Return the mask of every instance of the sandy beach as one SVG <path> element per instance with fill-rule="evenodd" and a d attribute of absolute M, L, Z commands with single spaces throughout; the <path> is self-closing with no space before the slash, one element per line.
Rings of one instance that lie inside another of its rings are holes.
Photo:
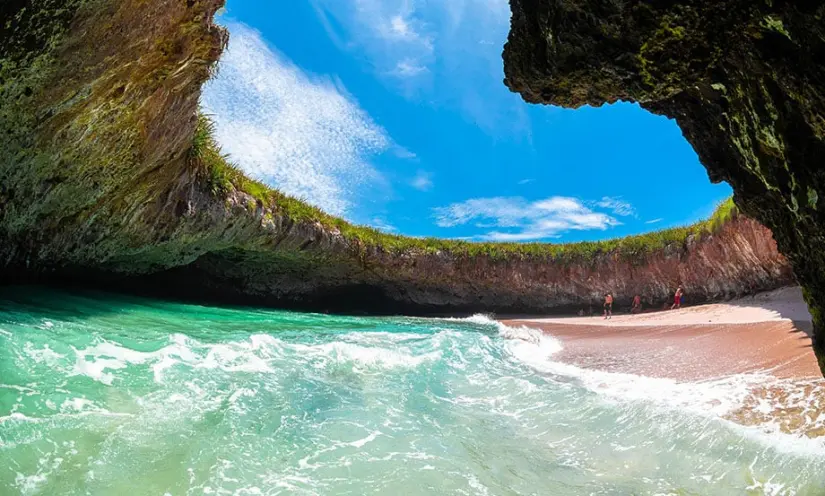
<path fill-rule="evenodd" d="M 502 321 L 507 325 L 538 328 L 562 341 L 562 349 L 553 359 L 588 369 L 697 383 L 744 374 L 758 374 L 766 376 L 756 387 L 752 387 L 739 408 L 728 413 L 725 417 L 740 424 L 766 426 L 791 434 L 812 437 L 825 436 L 825 384 L 811 348 L 811 318 L 798 287 L 791 287 L 729 302 L 633 315 L 617 315 L 608 321 L 600 317 L 540 318 L 522 318 Z"/>
<path fill-rule="evenodd" d="M 795 379 L 821 377 L 811 346 L 810 336 L 811 318 L 798 287 L 790 287 L 729 302 L 638 314 L 622 314 L 605 321 L 601 316 L 557 318 L 524 318 L 504 321 L 507 325 L 539 328 L 561 340 L 564 348 L 557 358 L 582 367 L 681 380 L 701 380 L 740 373 L 765 372 L 780 378 Z"/>

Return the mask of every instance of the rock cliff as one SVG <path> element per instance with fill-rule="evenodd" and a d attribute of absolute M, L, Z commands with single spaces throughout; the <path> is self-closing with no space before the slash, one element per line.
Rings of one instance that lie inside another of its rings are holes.
<path fill-rule="evenodd" d="M 529 102 L 566 106 L 599 105 L 620 100 L 637 102 L 652 112 L 674 118 L 704 164 L 712 181 L 727 181 L 734 189 L 735 201 L 742 211 L 770 228 L 781 252 L 786 255 L 803 290 L 814 320 L 814 350 L 825 373 L 825 208 L 819 196 L 825 189 L 825 170 L 820 166 L 825 146 L 825 2 L 718 0 L 692 1 L 588 0 L 511 0 L 511 31 L 504 52 L 506 84 Z"/>
<path fill-rule="evenodd" d="M 789 267 L 766 228 L 749 218 L 739 216 L 726 222 L 714 233 L 691 235 L 681 243 L 674 243 L 648 253 L 598 249 L 586 255 L 529 253 L 515 253 L 499 256 L 460 253 L 455 251 L 410 249 L 400 252 L 373 246 L 363 250 L 357 260 L 345 261 L 318 260 L 309 255 L 301 256 L 294 245 L 263 252 L 238 251 L 211 253 L 185 266 L 148 277 L 149 286 L 180 289 L 179 280 L 196 288 L 193 294 L 209 298 L 335 311 L 369 311 L 382 313 L 431 314 L 451 312 L 549 313 L 587 311 L 589 306 L 600 313 L 604 293 L 611 290 L 616 297 L 616 310 L 628 310 L 635 294 L 641 295 L 645 306 L 659 308 L 670 298 L 678 283 L 686 288 L 688 303 L 721 300 L 793 283 Z M 311 235 L 297 239 L 309 241 Z"/>
<path fill-rule="evenodd" d="M 228 37 L 211 19 L 223 0 L 11 0 L 0 5 L 0 275 L 5 281 L 61 280 L 147 289 L 159 293 L 305 308 L 379 313 L 496 312 L 558 312 L 598 306 L 604 291 L 614 291 L 618 307 L 628 306 L 633 294 L 641 294 L 648 305 L 661 306 L 678 283 L 685 286 L 689 303 L 720 299 L 792 283 L 793 277 L 766 227 L 727 208 L 713 222 L 618 240 L 565 245 L 472 243 L 402 238 L 347 224 L 246 178 L 223 159 L 197 109 L 200 87 L 209 77 Z"/>

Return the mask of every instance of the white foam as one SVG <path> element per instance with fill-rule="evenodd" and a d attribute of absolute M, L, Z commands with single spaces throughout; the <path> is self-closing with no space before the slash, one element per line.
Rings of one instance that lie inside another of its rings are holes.
<path fill-rule="evenodd" d="M 17 412 L 13 412 L 8 415 L 4 416 L 0 416 L 0 424 L 10 421 L 27 422 L 37 422 L 41 419 L 33 418 L 29 417 L 21 413 Z"/>
<path fill-rule="evenodd" d="M 93 402 L 85 398 L 74 397 L 74 398 L 67 399 L 60 405 L 60 410 L 62 413 L 66 413 L 90 411 L 100 411 L 101 409 L 96 406 Z"/>
<path fill-rule="evenodd" d="M 563 349 L 561 342 L 551 335 L 529 327 L 510 327 L 481 313 L 460 320 L 498 329 L 500 337 L 508 340 L 506 347 L 515 359 L 537 371 L 576 379 L 585 387 L 606 398 L 617 401 L 649 401 L 683 410 L 687 409 L 720 415 L 727 413 L 740 406 L 753 387 L 764 383 L 770 376 L 763 374 L 744 374 L 711 381 L 688 383 L 661 378 L 655 378 L 623 373 L 608 372 L 583 368 L 553 360 L 552 356 Z"/>
<path fill-rule="evenodd" d="M 316 346 L 316 350 L 340 364 L 352 363 L 360 367 L 389 369 L 398 368 L 414 368 L 426 362 L 435 361 L 440 358 L 441 352 L 437 351 L 417 356 L 399 351 L 380 348 L 372 348 L 344 342 L 334 342 Z"/>
<path fill-rule="evenodd" d="M 230 372 L 250 372 L 265 373 L 273 371 L 266 362 L 265 360 L 255 354 L 252 349 L 251 344 L 241 343 L 235 343 L 231 344 L 218 344 L 210 346 L 206 358 L 201 362 L 195 365 L 196 368 L 219 369 Z"/>
<path fill-rule="evenodd" d="M 485 314 L 475 314 L 469 317 L 456 319 L 446 319 L 449 320 L 456 320 L 468 322 L 481 325 L 497 325 L 498 323 L 492 316 Z"/>
<path fill-rule="evenodd" d="M 560 341 L 552 336 L 538 329 L 532 328 L 526 326 L 512 327 L 495 320 L 490 316 L 483 314 L 476 314 L 470 317 L 459 319 L 447 319 L 462 321 L 484 326 L 495 328 L 501 338 L 511 340 L 519 340 L 538 345 L 543 348 L 543 353 L 555 353 L 562 350 L 562 345 Z"/>
<path fill-rule="evenodd" d="M 378 436 L 382 434 L 380 431 L 373 431 L 367 436 L 361 439 L 352 442 L 346 443 L 349 445 L 357 448 L 361 448 L 368 443 L 374 441 Z"/>
<path fill-rule="evenodd" d="M 179 364 L 196 369 L 218 369 L 223 371 L 268 374 L 276 374 L 271 364 L 272 360 L 298 356 L 310 362 L 310 366 L 321 368 L 331 365 L 350 366 L 357 372 L 380 369 L 415 368 L 425 363 L 439 360 L 442 351 L 437 350 L 424 354 L 416 354 L 401 342 L 427 335 L 409 333 L 400 337 L 394 337 L 391 343 L 367 333 L 351 333 L 340 336 L 338 341 L 315 344 L 291 343 L 266 334 L 251 335 L 247 340 L 215 344 L 203 343 L 180 334 L 170 336 L 168 345 L 156 351 L 146 352 L 134 350 L 110 341 L 103 341 L 83 349 L 72 348 L 75 355 L 75 361 L 68 373 L 72 375 L 83 375 L 110 386 L 115 379 L 117 371 L 136 365 L 146 365 L 151 368 L 155 382 L 162 383 L 169 370 Z M 29 355 L 36 360 L 47 360 L 53 363 L 63 357 L 47 348 L 40 350 L 29 349 Z"/>
<path fill-rule="evenodd" d="M 756 426 L 744 426 L 732 421 L 724 421 L 728 423 L 729 427 L 739 433 L 744 438 L 770 447 L 780 453 L 784 453 L 789 454 L 814 458 L 820 458 L 825 456 L 825 447 L 821 438 L 810 438 L 804 435 L 790 434 L 785 433 L 773 428 L 771 424 L 764 424 Z"/>
<path fill-rule="evenodd" d="M 143 352 L 132 350 L 115 343 L 105 341 L 88 348 L 80 350 L 73 347 L 76 357 L 74 373 L 78 375 L 85 375 L 110 386 L 114 376 L 106 371 L 123 369 L 132 364 L 143 364 L 161 352 Z M 86 359 L 91 356 L 91 360 Z"/>
<path fill-rule="evenodd" d="M 180 334 L 170 335 L 170 344 L 154 352 L 144 352 L 133 350 L 116 343 L 105 341 L 81 350 L 74 349 L 76 357 L 73 374 L 87 376 L 110 386 L 115 376 L 109 372 L 123 369 L 130 365 L 139 365 L 151 363 L 155 381 L 162 382 L 165 371 L 180 363 L 196 368 L 219 369 L 231 372 L 273 372 L 267 363 L 253 352 L 260 344 L 252 341 L 223 344 L 205 345 Z M 198 350 L 206 350 L 206 355 L 198 354 Z"/>
<path fill-rule="evenodd" d="M 15 478 L 15 484 L 23 495 L 34 494 L 38 491 L 39 487 L 48 479 L 45 475 L 40 473 L 27 476 L 18 472 Z"/>
<path fill-rule="evenodd" d="M 521 362 L 542 373 L 547 373 L 577 379 L 584 387 L 608 399 L 616 401 L 645 401 L 679 409 L 714 414 L 720 416 L 730 412 L 741 405 L 754 386 L 765 382 L 767 376 L 756 374 L 742 374 L 712 381 L 698 382 L 681 382 L 664 378 L 654 378 L 631 374 L 587 369 L 552 360 L 554 345 L 546 345 L 543 340 L 537 346 L 526 342 L 511 342 L 508 347 L 513 356 Z"/>
<path fill-rule="evenodd" d="M 431 334 L 410 332 L 397 332 L 372 331 L 368 332 L 352 332 L 337 336 L 340 340 L 348 342 L 353 342 L 358 344 L 385 347 L 389 345 L 394 345 L 398 343 L 403 343 L 407 341 L 424 339 L 432 336 Z"/>
<path fill-rule="evenodd" d="M 474 494 L 479 495 L 485 496 L 490 494 L 489 490 L 485 485 L 480 482 L 476 476 L 471 474 L 467 478 L 468 483 L 469 487 L 474 490 Z"/>
<path fill-rule="evenodd" d="M 812 411 L 816 409 L 810 407 L 811 396 L 802 392 L 789 381 L 782 381 L 766 373 L 739 374 L 711 380 L 694 382 L 680 382 L 672 379 L 647 377 L 633 374 L 610 372 L 583 368 L 553 360 L 554 353 L 560 349 L 555 339 L 545 333 L 538 345 L 522 340 L 509 341 L 506 346 L 515 359 L 541 373 L 576 379 L 578 383 L 607 401 L 619 403 L 641 402 L 676 411 L 717 418 L 747 438 L 768 446 L 781 452 L 807 456 L 822 456 L 825 452 L 825 447 L 822 440 L 808 438 L 801 432 L 794 434 L 783 433 L 778 421 L 763 422 L 752 426 L 744 426 L 724 418 L 731 413 L 744 406 L 756 403 L 755 409 L 766 415 L 780 409 L 807 408 Z M 754 391 L 764 387 L 785 388 L 791 391 L 781 402 L 768 399 L 753 399 Z M 804 416 L 812 425 L 820 420 L 818 414 Z M 772 489 L 769 483 L 763 490 Z"/>
<path fill-rule="evenodd" d="M 37 363 L 44 363 L 50 366 L 55 366 L 65 355 L 56 352 L 50 348 L 49 344 L 45 344 L 44 347 L 39 349 L 35 348 L 31 342 L 27 342 L 24 346 L 24 352 Z"/>
<path fill-rule="evenodd" d="M 378 339 L 370 333 L 350 333 L 339 337 L 339 341 L 315 344 L 285 343 L 277 340 L 277 346 L 291 355 L 296 354 L 308 360 L 314 368 L 322 369 L 331 366 L 350 367 L 357 372 L 365 372 L 373 370 L 387 370 L 401 368 L 415 368 L 423 364 L 439 360 L 443 354 L 439 349 L 423 354 L 417 354 L 408 347 L 403 345 L 398 338 L 393 339 L 391 343 Z M 409 334 L 405 339 L 412 337 L 421 338 L 421 334 Z M 387 348 L 388 343 L 393 348 Z"/>

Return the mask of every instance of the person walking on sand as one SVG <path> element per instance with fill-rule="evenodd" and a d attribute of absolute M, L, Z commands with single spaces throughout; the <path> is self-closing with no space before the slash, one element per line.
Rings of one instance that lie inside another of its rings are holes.
<path fill-rule="evenodd" d="M 613 297 L 611 293 L 605 293 L 604 310 L 604 319 L 606 320 L 612 318 L 612 311 Z"/>
<path fill-rule="evenodd" d="M 671 306 L 671 310 L 676 309 L 680 309 L 681 305 L 681 300 L 683 295 L 683 291 L 681 286 L 679 286 L 675 292 L 674 301 L 673 305 Z"/>
<path fill-rule="evenodd" d="M 632 304 L 631 313 L 639 313 L 641 310 L 641 300 L 640 295 L 635 295 Z"/>

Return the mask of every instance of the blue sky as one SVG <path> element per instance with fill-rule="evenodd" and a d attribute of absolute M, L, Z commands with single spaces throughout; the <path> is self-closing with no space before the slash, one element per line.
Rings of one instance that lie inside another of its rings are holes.
<path fill-rule="evenodd" d="M 201 103 L 216 119 L 219 141 L 237 164 L 251 175 L 348 220 L 407 235 L 501 241 L 571 241 L 603 239 L 688 223 L 708 216 L 716 204 L 731 194 L 728 185 L 713 185 L 674 122 L 629 104 L 572 110 L 526 104 L 504 86 L 501 53 L 509 26 L 508 0 L 312 0 L 305 1 L 229 0 L 220 20 L 231 30 L 230 46 L 222 58 L 218 76 L 206 86 Z"/>

